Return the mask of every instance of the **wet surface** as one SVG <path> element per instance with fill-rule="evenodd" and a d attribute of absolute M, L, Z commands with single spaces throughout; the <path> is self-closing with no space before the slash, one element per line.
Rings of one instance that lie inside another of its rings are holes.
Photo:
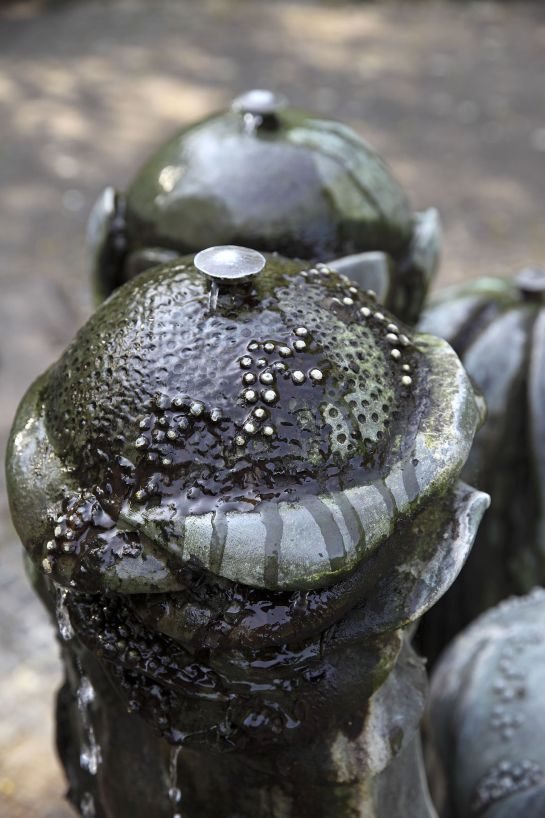
<path fill-rule="evenodd" d="M 31 380 L 55 359 L 91 310 L 82 244 L 86 218 L 94 200 L 106 183 L 124 187 L 149 150 L 179 125 L 227 104 L 232 97 L 255 85 L 289 93 L 291 103 L 348 121 L 388 158 L 416 208 L 438 205 L 445 225 L 445 252 L 440 281 L 444 283 L 480 274 L 502 274 L 545 258 L 543 195 L 545 187 L 545 102 L 541 89 L 545 57 L 545 9 L 539 4 L 431 4 L 326 6 L 303 3 L 155 2 L 152 15 L 145 0 L 125 0 L 115 3 L 85 2 L 55 5 L 46 11 L 33 2 L 3 5 L 0 15 L 0 341 L 0 438 L 2 451 L 16 405 Z M 9 525 L 3 483 L 0 487 L 0 814 L 5 818 L 66 818 L 73 813 L 62 803 L 63 782 L 51 745 L 52 694 L 60 679 L 52 629 L 24 579 L 16 537 Z"/>

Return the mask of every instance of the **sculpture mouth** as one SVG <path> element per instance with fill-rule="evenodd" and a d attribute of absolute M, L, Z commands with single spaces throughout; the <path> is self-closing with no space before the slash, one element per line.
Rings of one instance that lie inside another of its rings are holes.
<path fill-rule="evenodd" d="M 371 297 L 325 266 L 305 271 L 299 263 L 272 258 L 236 307 L 210 314 L 205 304 L 207 291 L 192 261 L 166 267 L 142 277 L 99 310 L 67 353 L 26 395 L 12 439 L 14 482 L 18 486 L 14 518 L 25 517 L 28 494 L 33 494 L 40 522 L 25 536 L 27 548 L 41 569 L 62 587 L 92 593 L 167 593 L 184 590 L 180 571 L 193 560 L 209 572 L 230 581 L 270 591 L 303 591 L 335 585 L 386 542 L 399 523 L 451 487 L 465 462 L 480 417 L 475 395 L 458 359 L 445 342 L 422 335 L 409 338 Z M 108 317 L 112 308 L 127 331 L 112 330 Z M 45 473 L 44 485 L 37 486 L 33 474 Z M 299 305 L 304 284 L 306 310 Z"/>
<path fill-rule="evenodd" d="M 294 593 L 291 599 L 269 599 L 256 600 L 250 588 L 246 593 L 246 610 L 237 609 L 236 598 L 243 599 L 239 588 L 219 590 L 213 578 L 200 577 L 206 592 L 194 587 L 191 619 L 198 615 L 194 597 L 200 597 L 200 620 L 192 626 L 179 615 L 189 594 L 177 593 L 152 596 L 90 595 L 71 593 L 62 598 L 78 640 L 100 660 L 116 690 L 126 699 L 129 709 L 145 718 L 171 743 L 193 746 L 205 744 L 221 750 L 240 749 L 255 741 L 260 748 L 325 732 L 341 723 L 350 711 L 356 692 L 367 700 L 395 659 L 402 643 L 399 636 L 376 636 L 358 649 L 359 665 L 356 673 L 347 662 L 347 639 L 332 640 L 323 625 L 335 617 L 324 609 L 306 633 L 298 633 L 295 626 L 307 601 Z M 236 645 L 236 635 L 247 617 L 253 617 L 255 630 Z M 214 604 L 214 588 L 224 604 Z M 199 634 L 206 632 L 206 637 L 199 645 Z M 284 641 L 289 630 L 292 639 Z"/>
<path fill-rule="evenodd" d="M 215 510 L 198 513 L 178 501 L 176 490 L 169 488 L 152 503 L 142 504 L 131 488 L 128 494 L 119 471 L 117 494 L 126 498 L 112 502 L 103 490 L 75 493 L 56 520 L 51 548 L 43 563 L 45 569 L 56 566 L 52 576 L 59 584 L 88 592 L 113 591 L 127 593 L 180 591 L 184 587 L 180 572 L 193 561 L 208 572 L 236 583 L 272 591 L 304 591 L 333 585 L 367 560 L 389 538 L 400 521 L 426 506 L 432 496 L 440 496 L 456 477 L 466 459 L 475 427 L 479 424 L 479 408 L 465 374 L 456 356 L 444 343 L 422 336 L 420 344 L 426 350 L 429 363 L 428 395 L 418 412 L 413 413 L 403 444 L 399 444 L 384 475 L 342 490 L 300 494 L 294 501 L 274 499 L 260 502 L 249 510 L 233 509 L 217 500 Z"/>
<path fill-rule="evenodd" d="M 436 503 L 401 523 L 385 545 L 347 576 L 330 587 L 311 591 L 275 592 L 252 588 L 215 576 L 194 564 L 183 569 L 183 589 L 172 593 L 130 594 L 89 594 L 59 591 L 79 641 L 101 661 L 114 687 L 123 695 L 130 709 L 140 714 L 171 742 L 228 749 L 301 741 L 328 730 L 342 729 L 356 701 L 367 700 L 392 668 L 403 640 L 403 629 L 433 605 L 455 578 L 469 550 L 489 498 L 460 483 Z M 449 550 L 444 549 L 445 538 L 452 544 Z"/>

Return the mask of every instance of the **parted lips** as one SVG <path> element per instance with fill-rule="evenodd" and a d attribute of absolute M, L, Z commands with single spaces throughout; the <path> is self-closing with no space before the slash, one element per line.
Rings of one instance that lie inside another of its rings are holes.
<path fill-rule="evenodd" d="M 195 267 L 192 256 L 141 275 L 100 307 L 58 362 L 29 390 L 20 408 L 11 441 L 11 501 L 16 525 L 34 561 L 59 584 L 86 591 L 161 592 L 178 590 L 177 570 L 185 563 L 202 566 L 214 574 L 252 586 L 273 589 L 321 588 L 349 572 L 390 536 L 397 522 L 452 487 L 465 461 L 481 412 L 465 372 L 449 345 L 430 336 L 411 335 L 367 293 L 324 265 L 309 267 L 271 255 L 248 279 L 228 281 Z"/>

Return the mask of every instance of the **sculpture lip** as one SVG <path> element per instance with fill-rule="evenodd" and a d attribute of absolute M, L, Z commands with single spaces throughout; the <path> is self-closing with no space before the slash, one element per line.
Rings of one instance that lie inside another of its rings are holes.
<path fill-rule="evenodd" d="M 445 397 L 439 389 L 430 390 L 429 402 L 411 449 L 405 457 L 393 465 L 385 477 L 341 491 L 318 495 L 304 495 L 296 502 L 268 502 L 259 504 L 253 512 L 233 511 L 220 515 L 216 512 L 180 517 L 174 505 L 160 506 L 146 510 L 128 502 L 121 509 L 119 519 L 134 530 L 142 530 L 176 559 L 183 562 L 193 558 L 208 569 L 228 579 L 257 587 L 294 590 L 314 588 L 329 585 L 351 570 L 391 535 L 397 522 L 424 505 L 433 495 L 456 478 L 467 458 L 473 435 L 481 420 L 481 402 L 477 401 L 459 361 L 446 343 L 423 337 L 420 342 L 426 348 L 432 364 L 432 381 L 450 375 L 450 406 L 440 406 Z M 221 529 L 223 539 L 220 562 L 216 562 L 215 541 Z M 439 458 L 435 447 L 441 447 Z"/>
<path fill-rule="evenodd" d="M 374 663 L 377 637 L 397 632 L 422 615 L 453 582 L 470 548 L 481 516 L 489 502 L 487 496 L 459 482 L 447 495 L 438 499 L 435 508 L 426 507 L 402 530 L 396 530 L 388 542 L 389 555 L 377 554 L 371 571 L 362 565 L 332 588 L 304 593 L 268 593 L 227 582 L 194 568 L 187 573 L 185 590 L 179 593 L 138 595 L 63 593 L 62 599 L 79 640 L 104 663 L 113 682 L 132 701 L 140 701 L 144 716 L 166 731 L 176 728 L 180 720 L 191 734 L 192 719 L 207 720 L 212 730 L 224 720 L 225 708 L 235 704 L 266 709 L 271 696 L 289 720 L 290 731 L 305 733 L 309 730 L 308 720 L 298 720 L 293 695 L 322 698 L 317 681 L 333 672 L 339 686 L 336 694 L 352 702 L 355 671 L 349 668 L 355 645 L 371 645 L 368 656 Z M 367 661 L 363 661 L 359 689 L 373 680 Z M 172 702 L 171 695 L 184 697 L 175 701 L 167 720 L 161 703 Z M 264 724 L 258 729 L 265 741 L 275 740 Z M 245 741 L 245 731 L 232 734 L 233 741 Z M 334 627 L 335 639 L 323 638 Z"/>

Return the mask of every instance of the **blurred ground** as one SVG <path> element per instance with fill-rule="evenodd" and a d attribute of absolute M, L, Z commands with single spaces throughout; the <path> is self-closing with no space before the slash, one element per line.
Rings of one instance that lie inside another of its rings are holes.
<path fill-rule="evenodd" d="M 438 205 L 445 223 L 445 249 L 441 283 L 485 273 L 506 273 L 530 261 L 545 263 L 545 6 L 523 4 L 405 3 L 401 5 L 322 5 L 299 2 L 190 2 L 186 0 L 112 0 L 108 3 L 80 1 L 42 9 L 39 1 L 0 6 L 0 446 L 2 450 L 17 402 L 30 381 L 58 355 L 90 310 L 82 240 L 87 213 L 97 193 L 109 182 L 122 188 L 148 149 L 179 125 L 227 103 L 232 96 L 252 86 L 286 91 L 292 102 L 348 121 L 382 151 L 408 189 L 415 206 Z M 67 818 L 71 814 L 62 801 L 63 782 L 54 755 L 51 736 L 52 692 L 59 679 L 52 631 L 23 579 L 18 546 L 8 520 L 4 489 L 0 484 L 0 814 L 4 818 Z"/>

